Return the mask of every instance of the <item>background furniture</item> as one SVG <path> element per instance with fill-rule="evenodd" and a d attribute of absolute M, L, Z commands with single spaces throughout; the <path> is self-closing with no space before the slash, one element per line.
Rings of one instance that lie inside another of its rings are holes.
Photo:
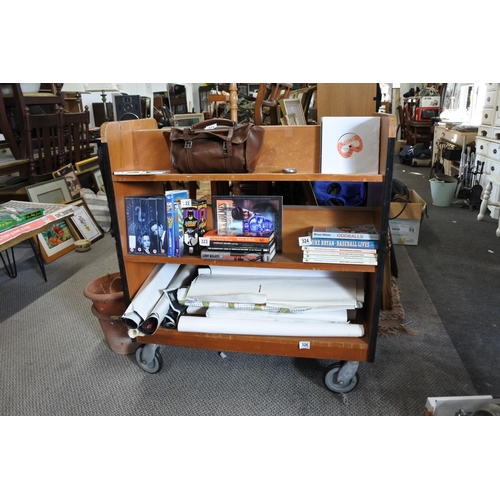
<path fill-rule="evenodd" d="M 432 158 L 432 166 L 438 161 L 442 161 L 445 175 L 453 176 L 458 175 L 460 162 L 441 158 L 441 152 L 446 148 L 455 148 L 461 152 L 463 150 L 468 146 L 473 146 L 475 141 L 477 132 L 474 130 L 466 131 L 462 130 L 462 131 L 447 127 L 445 124 L 439 123 L 434 127 L 433 137 Z"/>
<path fill-rule="evenodd" d="M 500 97 L 500 83 L 486 83 L 486 89 L 481 124 L 478 128 L 478 133 L 476 139 L 476 164 L 480 162 L 484 175 L 478 180 L 484 189 L 483 194 L 483 200 L 481 204 L 478 220 L 482 220 L 488 209 L 492 218 L 496 219 L 499 218 L 500 210 Z M 500 224 L 496 234 L 500 237 Z"/>
<path fill-rule="evenodd" d="M 322 116 L 370 116 L 377 112 L 376 100 L 378 83 L 318 83 L 316 97 L 317 120 L 320 124 Z"/>
<path fill-rule="evenodd" d="M 61 91 L 62 84 L 47 84 L 48 90 L 43 90 L 44 84 L 41 84 L 40 91 L 31 93 L 23 93 L 20 83 L 7 83 L 1 84 L 0 103 L 0 130 L 7 140 L 10 149 L 15 159 L 24 159 L 28 158 L 27 144 L 27 121 L 26 112 L 29 111 L 32 115 L 43 113 L 54 113 L 58 107 L 64 107 L 64 100 Z"/>
<path fill-rule="evenodd" d="M 365 335 L 360 338 L 318 338 L 303 336 L 309 344 L 309 349 L 299 349 L 297 338 L 250 335 L 221 335 L 160 329 L 152 336 L 138 337 L 137 341 L 146 345 L 138 350 L 141 366 L 149 372 L 149 366 L 160 368 L 158 345 L 171 345 L 228 351 L 234 351 L 322 359 L 340 359 L 356 372 L 359 361 L 374 361 L 388 231 L 388 215 L 390 200 L 396 124 L 394 115 L 380 115 L 381 127 L 379 173 L 361 176 L 367 185 L 369 203 L 366 208 L 285 206 L 283 210 L 283 253 L 276 256 L 272 263 L 248 263 L 248 267 L 266 267 L 326 270 L 355 273 L 366 283 L 364 306 L 358 313 L 355 321 L 363 324 Z M 291 126 L 267 127 L 263 149 L 255 172 L 251 174 L 235 174 L 230 177 L 238 181 L 251 180 L 261 182 L 280 182 L 291 180 L 281 169 L 288 167 L 297 168 L 292 180 L 298 182 L 316 180 L 359 181 L 358 175 L 320 175 L 320 125 L 303 127 Z M 373 222 L 380 234 L 378 266 L 311 264 L 303 263 L 298 237 L 304 236 L 311 225 L 359 224 Z M 112 175 L 111 213 L 117 224 L 117 248 L 127 302 L 133 298 L 156 264 L 166 261 L 157 257 L 127 255 L 125 196 L 163 194 L 166 182 L 186 180 L 186 176 L 172 172 L 168 174 L 136 176 Z M 168 144 L 154 119 L 104 124 L 101 137 L 107 146 L 112 173 L 118 171 L 135 170 L 142 165 L 152 169 L 164 170 L 169 157 Z M 239 262 L 206 261 L 194 256 L 168 259 L 171 264 L 218 265 L 235 265 Z M 190 181 L 211 182 L 228 179 L 225 174 L 189 175 Z M 206 219 L 211 220 L 210 209 Z"/>
<path fill-rule="evenodd" d="M 293 87 L 293 84 L 289 83 L 260 83 L 254 109 L 254 123 L 257 125 L 262 125 L 266 124 L 271 125 L 279 125 L 280 123 L 278 115 L 278 111 L 280 99 L 284 99 L 288 98 Z"/>

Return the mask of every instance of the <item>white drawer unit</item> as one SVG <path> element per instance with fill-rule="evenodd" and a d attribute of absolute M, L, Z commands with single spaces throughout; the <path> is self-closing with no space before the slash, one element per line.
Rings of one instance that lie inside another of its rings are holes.
<path fill-rule="evenodd" d="M 476 138 L 476 167 L 478 162 L 484 162 L 483 174 L 480 179 L 480 183 L 483 187 L 483 201 L 478 219 L 481 220 L 488 209 L 492 218 L 499 219 L 500 205 L 500 184 L 498 181 L 500 178 L 500 114 L 499 110 L 500 104 L 500 84 L 496 83 L 486 83 L 485 99 L 482 116 L 482 122 L 478 129 L 478 134 Z"/>
<path fill-rule="evenodd" d="M 493 138 L 493 127 L 485 125 L 481 125 L 479 126 L 478 127 L 478 137 L 487 138 Z"/>

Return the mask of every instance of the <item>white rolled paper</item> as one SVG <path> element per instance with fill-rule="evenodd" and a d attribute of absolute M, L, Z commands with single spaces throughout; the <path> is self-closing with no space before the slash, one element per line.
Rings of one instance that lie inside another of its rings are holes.
<path fill-rule="evenodd" d="M 180 266 L 176 264 L 157 264 L 134 297 L 122 316 L 122 320 L 124 321 L 128 328 L 134 329 L 138 329 L 141 323 L 146 319 L 150 312 L 163 294 L 163 290 L 168 286 Z"/>
<path fill-rule="evenodd" d="M 285 322 L 275 322 L 253 321 L 249 319 L 240 319 L 238 320 L 184 315 L 180 317 L 178 324 L 178 331 L 183 332 L 191 332 L 244 335 L 281 336 L 310 337 L 362 337 L 364 333 L 363 325 L 347 323 L 337 323 L 317 322 L 313 324 L 307 321 Z"/>
<path fill-rule="evenodd" d="M 262 321 L 278 321 L 289 322 L 302 321 L 315 322 L 319 321 L 324 322 L 338 322 L 345 323 L 348 321 L 346 309 L 332 310 L 317 310 L 315 309 L 298 313 L 284 313 L 255 310 L 246 310 L 227 308 L 211 308 L 209 307 L 206 312 L 206 317 L 213 318 L 242 319 L 247 318 L 251 320 Z"/>

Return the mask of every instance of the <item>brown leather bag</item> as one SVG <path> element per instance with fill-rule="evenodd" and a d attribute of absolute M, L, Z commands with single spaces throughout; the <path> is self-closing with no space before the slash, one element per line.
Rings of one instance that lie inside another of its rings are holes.
<path fill-rule="evenodd" d="M 250 123 L 237 124 L 231 120 L 215 118 L 184 128 L 173 128 L 168 132 L 163 133 L 170 146 L 170 158 L 172 170 L 182 173 L 202 174 L 209 173 L 247 173 L 255 170 L 264 139 L 264 128 Z"/>

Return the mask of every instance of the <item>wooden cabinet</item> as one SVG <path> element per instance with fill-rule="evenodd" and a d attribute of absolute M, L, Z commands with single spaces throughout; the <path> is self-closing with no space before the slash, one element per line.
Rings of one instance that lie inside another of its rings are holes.
<path fill-rule="evenodd" d="M 164 194 L 167 182 L 226 181 L 240 182 L 250 180 L 263 182 L 333 180 L 340 182 L 367 182 L 368 199 L 366 207 L 283 206 L 283 253 L 277 255 L 271 263 L 244 263 L 245 266 L 290 269 L 329 270 L 354 273 L 366 283 L 364 307 L 358 310 L 355 322 L 363 324 L 365 333 L 361 338 L 326 337 L 311 337 L 304 331 L 304 338 L 249 335 L 235 335 L 180 332 L 160 328 L 154 335 L 138 337 L 137 341 L 146 345 L 172 345 L 207 349 L 323 359 L 332 359 L 356 363 L 374 360 L 386 251 L 396 124 L 395 115 L 378 115 L 381 121 L 381 132 L 379 173 L 370 175 L 326 175 L 320 173 L 320 126 L 266 126 L 263 149 L 255 172 L 251 174 L 224 174 L 184 175 L 176 173 L 132 176 L 112 174 L 113 172 L 144 169 L 170 171 L 169 150 L 163 129 L 158 131 L 156 121 L 151 119 L 105 123 L 101 129 L 103 144 L 108 150 L 112 182 L 110 200 L 115 200 L 112 209 L 117 221 L 118 251 L 127 301 L 133 298 L 155 265 L 159 263 L 176 263 L 180 264 L 242 266 L 241 262 L 202 261 L 199 257 L 187 256 L 178 259 L 161 257 L 127 255 L 124 197 L 129 195 Z M 374 223 L 380 233 L 380 246 L 377 266 L 340 265 L 303 263 L 299 239 L 314 225 L 340 225 Z M 282 173 L 282 168 L 295 168 L 298 172 L 292 175 Z M 299 349 L 299 340 L 308 341 L 310 349 Z"/>

